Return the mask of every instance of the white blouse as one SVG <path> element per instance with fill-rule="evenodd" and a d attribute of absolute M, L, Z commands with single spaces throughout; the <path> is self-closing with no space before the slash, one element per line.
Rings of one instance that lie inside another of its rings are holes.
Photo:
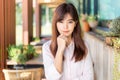
<path fill-rule="evenodd" d="M 77 62 L 76 63 L 74 59 L 71 59 L 73 55 L 74 47 L 74 42 L 70 42 L 72 43 L 66 48 L 65 53 L 64 52 L 65 59 L 63 63 L 63 72 L 60 74 L 56 69 L 54 65 L 54 58 L 50 50 L 50 45 L 51 41 L 49 41 L 45 43 L 42 48 L 43 54 L 43 60 L 45 72 L 46 79 L 49 80 L 94 80 L 93 64 L 91 58 L 89 54 L 90 54 L 89 51 L 90 52 L 88 48 L 88 53 L 88 54 L 86 58 L 80 61 Z"/>

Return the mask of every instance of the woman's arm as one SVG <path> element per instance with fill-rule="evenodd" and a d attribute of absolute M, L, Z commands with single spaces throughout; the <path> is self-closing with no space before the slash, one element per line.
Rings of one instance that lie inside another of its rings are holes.
<path fill-rule="evenodd" d="M 45 71 L 46 78 L 49 80 L 59 80 L 60 76 L 61 77 L 63 66 L 63 55 L 66 45 L 66 44 L 65 40 L 60 37 L 58 37 L 57 40 L 58 47 L 55 58 L 53 56 L 50 50 L 50 44 L 48 45 L 47 43 L 43 45 L 42 49 L 43 53 L 43 60 Z"/>
<path fill-rule="evenodd" d="M 63 35 L 59 35 L 61 36 L 58 36 L 57 41 L 58 48 L 56 54 L 54 63 L 56 68 L 59 73 L 62 73 L 63 67 L 63 57 L 64 51 L 66 47 L 66 40 L 64 39 L 66 39 Z"/>
<path fill-rule="evenodd" d="M 55 61 L 53 56 L 49 48 L 49 43 L 48 42 L 44 44 L 42 48 L 43 60 L 44 67 L 46 79 L 49 80 L 59 80 L 61 76 L 61 75 L 56 68 L 54 64 Z"/>
<path fill-rule="evenodd" d="M 54 64 L 58 72 L 61 74 L 63 69 L 63 52 L 58 50 L 56 54 Z"/>

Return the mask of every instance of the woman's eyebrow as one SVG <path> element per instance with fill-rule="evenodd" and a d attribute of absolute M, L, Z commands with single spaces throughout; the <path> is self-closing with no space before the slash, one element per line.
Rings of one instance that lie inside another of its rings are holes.
<path fill-rule="evenodd" d="M 69 19 L 66 21 L 71 21 L 72 20 L 73 22 L 73 19 Z"/>

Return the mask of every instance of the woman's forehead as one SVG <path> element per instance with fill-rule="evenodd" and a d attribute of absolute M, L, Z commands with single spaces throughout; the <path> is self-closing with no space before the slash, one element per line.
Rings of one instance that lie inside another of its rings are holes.
<path fill-rule="evenodd" d="M 66 14 L 65 14 L 63 19 L 73 19 L 72 16 L 68 13 Z"/>

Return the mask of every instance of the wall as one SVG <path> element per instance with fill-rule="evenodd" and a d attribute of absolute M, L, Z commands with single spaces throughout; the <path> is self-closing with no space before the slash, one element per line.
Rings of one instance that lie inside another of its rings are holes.
<path fill-rule="evenodd" d="M 115 1 L 111 0 L 99 0 L 99 18 L 102 19 L 113 19 L 119 16 L 120 16 L 120 3 L 119 5 L 120 1 L 120 0 L 113 0 Z"/>
<path fill-rule="evenodd" d="M 114 57 L 113 52 L 114 54 L 113 48 L 105 44 L 103 40 L 102 42 L 99 38 L 95 37 L 97 35 L 95 34 L 91 33 L 93 34 L 85 33 L 85 41 L 87 41 L 87 43 L 88 43 L 91 54 L 92 59 L 94 64 L 95 78 L 95 80 L 112 80 L 113 79 L 112 75 L 113 77 L 112 72 L 113 74 L 112 70 L 113 72 L 113 61 L 114 63 L 113 59 L 114 61 L 113 57 L 114 59 L 113 55 Z"/>

